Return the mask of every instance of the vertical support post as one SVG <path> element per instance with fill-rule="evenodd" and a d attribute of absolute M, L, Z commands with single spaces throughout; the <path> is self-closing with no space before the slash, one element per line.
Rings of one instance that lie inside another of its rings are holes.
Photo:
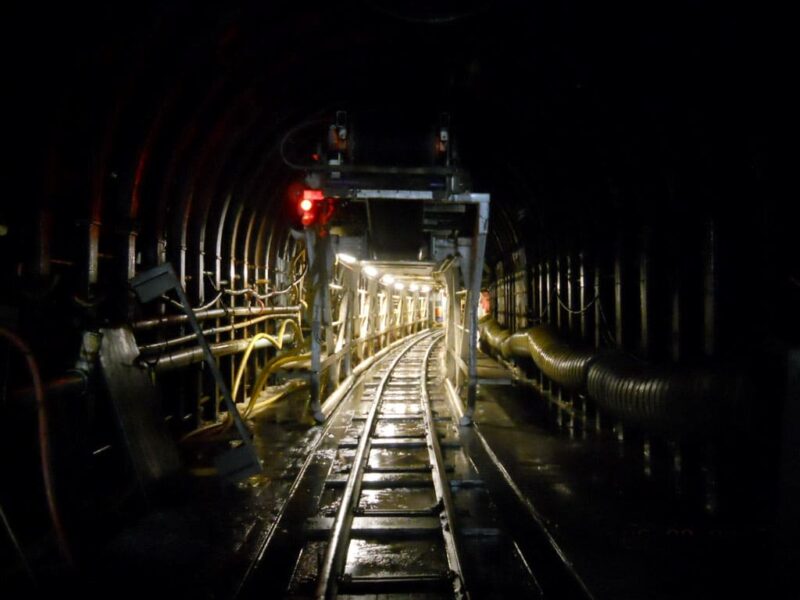
<path fill-rule="evenodd" d="M 343 364 L 346 377 L 352 374 L 352 346 L 354 323 L 358 322 L 360 315 L 359 293 L 358 286 L 360 278 L 359 270 L 355 267 L 347 270 L 344 280 L 345 288 L 347 296 L 347 308 L 345 316 L 345 336 L 344 343 L 347 350 L 345 354 Z"/>
<path fill-rule="evenodd" d="M 537 275 L 538 280 L 537 284 L 539 299 L 539 305 L 537 313 L 534 316 L 539 320 L 543 317 L 547 304 L 547 299 L 545 296 L 545 264 L 541 260 L 538 264 Z"/>
<path fill-rule="evenodd" d="M 625 332 L 623 326 L 623 259 L 624 261 L 621 234 L 619 234 L 615 245 L 614 268 L 615 317 L 615 340 L 618 347 L 622 348 L 624 340 L 623 336 Z"/>
<path fill-rule="evenodd" d="M 649 309 L 650 305 L 649 291 L 650 285 L 650 232 L 646 229 L 642 235 L 642 241 L 639 253 L 639 289 L 640 311 L 640 352 L 643 358 L 647 359 L 650 355 L 651 342 L 650 337 L 650 313 Z"/>
<path fill-rule="evenodd" d="M 598 299 L 594 306 L 594 342 L 595 348 L 600 348 L 602 339 L 602 308 L 600 294 L 601 296 L 601 268 L 599 262 L 596 262 L 594 270 L 594 289 L 595 295 Z"/>
<path fill-rule="evenodd" d="M 88 223 L 87 272 L 87 294 L 90 299 L 93 296 L 95 288 L 98 282 L 99 274 L 99 247 L 101 222 L 93 220 Z"/>
<path fill-rule="evenodd" d="M 716 225 L 712 220 L 707 225 L 705 240 L 704 273 L 704 353 L 706 357 L 711 357 L 715 354 L 717 342 L 717 317 L 716 313 L 717 295 L 717 234 Z"/>
<path fill-rule="evenodd" d="M 568 333 L 572 336 L 574 324 L 574 315 L 572 311 L 574 310 L 574 280 L 573 264 L 571 250 L 568 249 L 565 260 L 566 260 L 565 274 L 567 290 L 566 291 L 567 299 L 566 304 L 569 309 L 567 312 L 567 321 Z"/>
<path fill-rule="evenodd" d="M 581 309 L 580 318 L 580 339 L 584 342 L 587 338 L 587 323 L 588 319 L 587 298 L 587 288 L 585 262 L 585 255 L 583 251 L 578 254 L 579 270 L 578 274 L 579 280 L 579 301 Z"/>
<path fill-rule="evenodd" d="M 552 278 L 553 269 L 552 266 L 552 262 L 548 259 L 545 263 L 546 298 L 546 320 L 548 324 L 552 324 L 552 311 L 553 301 Z"/>
<path fill-rule="evenodd" d="M 477 335 L 478 327 L 477 310 L 479 301 L 489 217 L 489 204 L 487 200 L 477 204 L 478 208 L 472 245 L 471 268 L 467 309 L 468 322 L 470 335 L 468 347 L 469 353 L 468 371 L 469 375 L 467 403 L 467 408 L 461 424 L 466 425 L 471 424 L 475 408 L 477 396 Z"/>
<path fill-rule="evenodd" d="M 781 419 L 782 426 L 781 437 L 779 528 L 779 547 L 788 549 L 782 557 L 779 572 L 796 574 L 800 565 L 800 551 L 795 542 L 800 531 L 800 429 L 798 425 L 800 421 L 800 348 L 789 349 L 786 358 L 786 388 Z M 796 580 L 798 576 L 794 575 L 789 579 Z"/>
<path fill-rule="evenodd" d="M 458 312 L 456 292 L 457 263 L 454 262 L 445 274 L 447 298 L 447 321 L 446 332 L 447 364 L 448 368 L 447 377 L 457 385 L 459 366 L 455 357 L 459 356 L 460 345 L 458 344 L 459 336 L 457 332 L 458 321 L 456 317 Z"/>
<path fill-rule="evenodd" d="M 562 280 L 563 276 L 562 269 L 562 263 L 560 255 L 556 253 L 555 264 L 555 298 L 556 302 L 555 306 L 556 314 L 556 326 L 560 334 L 563 333 L 562 326 L 562 311 L 561 307 L 562 289 Z"/>
<path fill-rule="evenodd" d="M 376 340 L 371 337 L 380 330 L 379 316 L 380 310 L 378 292 L 378 284 L 377 280 L 370 278 L 367 284 L 367 296 L 368 308 L 367 327 L 366 334 L 369 339 L 367 345 L 368 355 L 373 356 L 375 351 Z"/>
<path fill-rule="evenodd" d="M 678 362 L 682 357 L 682 341 L 681 337 L 682 307 L 682 284 L 680 271 L 676 270 L 673 284 L 671 308 L 671 358 L 673 362 Z"/>
<path fill-rule="evenodd" d="M 320 423 L 325 419 L 321 409 L 320 385 L 322 328 L 325 317 L 325 304 L 328 297 L 327 291 L 328 281 L 328 266 L 330 251 L 329 237 L 319 237 L 315 228 L 305 228 L 305 234 L 307 251 L 310 268 L 310 280 L 312 284 L 311 319 L 311 355 L 310 388 L 312 409 L 315 420 Z"/>

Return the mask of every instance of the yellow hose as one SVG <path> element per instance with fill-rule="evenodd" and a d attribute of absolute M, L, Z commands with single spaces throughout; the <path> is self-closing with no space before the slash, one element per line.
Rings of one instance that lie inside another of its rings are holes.
<path fill-rule="evenodd" d="M 236 373 L 233 387 L 231 391 L 231 397 L 235 400 L 249 358 L 257 342 L 263 339 L 270 341 L 277 350 L 283 349 L 283 341 L 287 326 L 292 326 L 298 342 L 302 343 L 304 339 L 301 328 L 297 322 L 291 319 L 286 319 L 282 322 L 276 337 L 265 333 L 258 333 L 250 340 Z M 181 438 L 181 442 L 193 437 L 216 430 L 225 431 L 233 421 L 229 413 L 225 417 L 223 421 L 202 427 L 191 432 Z M 276 359 L 274 358 L 266 364 L 272 364 Z M 253 403 L 251 401 L 248 406 Z"/>
<path fill-rule="evenodd" d="M 303 343 L 303 336 L 300 327 L 297 322 L 291 319 L 287 319 L 282 322 L 278 332 L 277 337 L 264 333 L 258 333 L 252 338 L 246 349 L 237 371 L 231 393 L 232 397 L 235 401 L 248 360 L 257 342 L 263 339 L 269 340 L 278 351 L 283 348 L 283 339 L 288 325 L 291 325 L 294 330 L 299 342 Z"/>
<path fill-rule="evenodd" d="M 297 350 L 280 357 L 275 357 L 269 361 L 262 369 L 257 378 L 251 392 L 250 400 L 245 410 L 245 414 L 249 414 L 250 409 L 255 402 L 258 396 L 265 385 L 268 378 L 276 369 L 288 363 L 301 360 L 310 359 L 310 353 L 303 353 L 302 350 Z"/>
<path fill-rule="evenodd" d="M 253 406 L 250 416 L 254 416 L 258 413 L 287 396 L 308 387 L 307 382 L 293 382 L 293 385 L 282 390 L 269 398 L 256 402 Z"/>

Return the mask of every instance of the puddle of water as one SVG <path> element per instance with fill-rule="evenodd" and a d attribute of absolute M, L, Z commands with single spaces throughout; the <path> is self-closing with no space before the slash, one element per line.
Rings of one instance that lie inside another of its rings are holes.
<path fill-rule="evenodd" d="M 372 467 L 407 467 L 425 465 L 429 463 L 429 459 L 427 449 L 423 448 L 418 448 L 406 450 L 394 448 L 383 448 L 379 449 L 372 449 L 369 458 L 369 465 Z"/>
<path fill-rule="evenodd" d="M 430 488 L 395 488 L 389 489 L 363 490 L 360 499 L 360 506 L 366 510 L 404 509 L 416 510 L 428 508 L 436 503 L 434 490 Z"/>
<path fill-rule="evenodd" d="M 395 415 L 398 414 L 411 414 L 415 415 L 420 414 L 421 408 L 417 403 L 397 402 L 390 402 L 384 401 L 381 408 L 382 413 Z"/>
<path fill-rule="evenodd" d="M 407 540 L 392 542 L 381 542 L 363 539 L 351 540 L 348 552 L 345 572 L 353 576 L 396 576 L 437 575 L 447 571 L 447 561 L 441 542 L 428 540 Z"/>
<path fill-rule="evenodd" d="M 375 431 L 377 436 L 382 437 L 400 437 L 424 435 L 425 431 L 424 425 L 420 422 L 402 422 L 379 421 Z"/>

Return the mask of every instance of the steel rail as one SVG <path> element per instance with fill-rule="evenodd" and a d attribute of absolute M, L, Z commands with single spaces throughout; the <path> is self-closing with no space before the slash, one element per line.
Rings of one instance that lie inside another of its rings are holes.
<path fill-rule="evenodd" d="M 454 596 L 457 599 L 469 598 L 465 583 L 464 575 L 459 556 L 456 536 L 455 511 L 451 490 L 443 468 L 444 462 L 441 446 L 435 426 L 435 422 L 428 392 L 428 364 L 433 348 L 442 338 L 441 333 L 428 348 L 422 362 L 423 374 L 420 387 L 422 411 L 425 424 L 427 445 L 433 482 L 436 495 L 440 502 L 442 507 L 440 518 L 448 563 L 451 573 Z"/>
<path fill-rule="evenodd" d="M 362 483 L 368 460 L 378 413 L 383 403 L 383 392 L 394 370 L 405 355 L 417 344 L 433 335 L 433 331 L 431 334 L 410 342 L 405 348 L 401 349 L 390 365 L 374 392 L 374 400 L 360 437 L 350 473 L 344 489 L 340 505 L 333 525 L 330 539 L 320 569 L 314 596 L 319 600 L 336 597 L 340 576 L 346 559 L 355 510 L 360 497 Z"/>

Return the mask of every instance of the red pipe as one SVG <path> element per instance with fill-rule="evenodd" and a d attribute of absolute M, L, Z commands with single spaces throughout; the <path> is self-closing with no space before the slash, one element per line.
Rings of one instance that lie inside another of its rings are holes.
<path fill-rule="evenodd" d="M 24 355 L 32 379 L 38 410 L 38 426 L 40 453 L 44 485 L 49 512 L 59 549 L 64 559 L 70 566 L 74 565 L 71 551 L 67 540 L 56 500 L 51 457 L 47 408 L 45 402 L 43 387 L 37 363 L 31 351 L 25 342 L 15 334 L 4 328 L 0 327 L 0 337 L 4 337 Z"/>

